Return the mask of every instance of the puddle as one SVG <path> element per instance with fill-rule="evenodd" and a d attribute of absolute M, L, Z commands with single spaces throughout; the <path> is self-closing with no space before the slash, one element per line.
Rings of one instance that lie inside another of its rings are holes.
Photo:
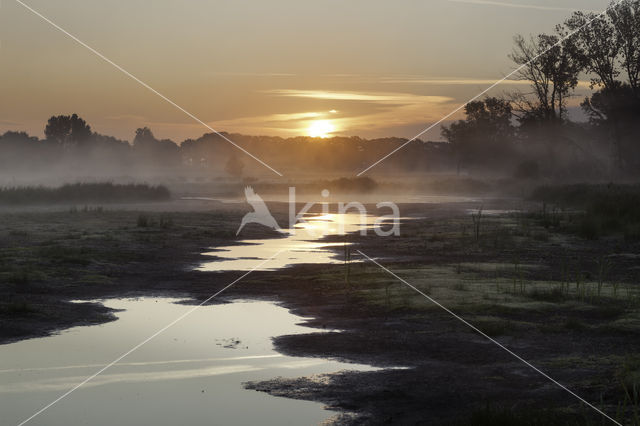
<path fill-rule="evenodd" d="M 280 376 L 295 377 L 346 370 L 373 370 L 370 366 L 343 363 L 319 358 L 300 358 L 285 356 L 274 351 L 270 337 L 279 335 L 316 332 L 309 328 L 298 325 L 304 319 L 271 302 L 251 301 L 220 305 L 203 306 L 32 420 L 29 425 L 61 425 L 80 424 L 103 425 L 177 425 L 316 424 L 332 416 L 320 403 L 279 398 L 243 388 L 242 382 L 269 379 Z M 103 301 L 106 306 L 124 310 L 117 313 L 118 321 L 97 326 L 76 327 L 57 335 L 0 346 L 0 424 L 17 424 L 161 328 L 192 308 L 173 299 L 142 298 L 138 299 L 114 299 Z"/>

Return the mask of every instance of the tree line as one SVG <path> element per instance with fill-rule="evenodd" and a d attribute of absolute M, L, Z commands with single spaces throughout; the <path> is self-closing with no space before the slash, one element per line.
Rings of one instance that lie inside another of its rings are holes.
<path fill-rule="evenodd" d="M 442 127 L 443 142 L 414 141 L 377 166 L 371 173 L 449 172 L 509 176 L 525 179 L 543 176 L 561 179 L 603 179 L 637 176 L 640 166 L 640 0 L 624 0 L 612 6 L 601 16 L 593 13 L 575 12 L 552 33 L 527 37 L 516 35 L 510 57 L 517 68 L 517 78 L 528 82 L 528 90 L 513 92 L 468 103 L 464 110 L 466 118 Z M 52 175 L 86 177 L 149 176 L 202 179 L 257 177 L 270 174 L 269 170 L 243 154 L 217 134 L 212 133 L 177 143 L 168 139 L 157 139 L 148 127 L 136 129 L 132 143 L 94 132 L 85 120 L 74 114 L 52 116 L 46 124 L 42 141 L 23 132 L 8 132 L 0 137 L 0 178 L 23 176 L 47 178 Z M 308 137 L 289 138 L 224 134 L 236 143 L 276 169 L 298 176 L 315 173 L 353 176 L 407 141 L 402 138 L 365 139 L 357 137 L 335 137 L 321 140 Z M 576 88 L 586 80 L 591 93 L 581 101 L 575 97 Z M 582 120 L 572 119 L 571 110 L 582 111 Z"/>
<path fill-rule="evenodd" d="M 527 37 L 518 34 L 514 39 L 514 47 L 510 57 L 516 66 L 518 79 L 529 82 L 529 90 L 515 92 L 470 103 L 465 108 L 466 118 L 443 128 L 442 135 L 451 144 L 457 167 L 496 167 L 502 161 L 519 153 L 521 172 L 533 171 L 537 164 L 551 170 L 564 169 L 568 166 L 603 174 L 636 175 L 640 169 L 640 0 L 624 0 L 620 2 L 613 2 L 604 14 L 574 12 L 564 23 L 557 25 L 553 33 Z M 569 110 L 581 78 L 588 78 L 591 93 L 578 104 L 586 119 L 586 123 L 571 121 Z"/>
<path fill-rule="evenodd" d="M 158 139 L 148 127 L 135 130 L 132 143 L 97 133 L 78 114 L 53 116 L 47 122 L 44 130 L 45 138 L 41 140 L 24 132 L 7 132 L 0 137 L 0 175 L 5 182 L 13 176 L 44 177 L 54 175 L 65 177 L 165 177 L 203 180 L 221 178 L 237 179 L 251 177 L 270 176 L 271 172 L 241 152 L 218 134 L 208 133 L 196 139 L 187 139 L 179 143 L 166 139 Z M 352 176 L 407 140 L 400 138 L 385 138 L 369 140 L 357 137 L 335 137 L 329 138 L 252 136 L 222 133 L 227 137 L 273 167 L 287 173 L 300 175 L 318 173 Z M 399 163 L 391 162 L 383 170 L 397 169 L 409 172 L 423 170 L 447 170 L 449 161 L 448 144 L 444 143 L 418 141 L 398 155 Z"/>

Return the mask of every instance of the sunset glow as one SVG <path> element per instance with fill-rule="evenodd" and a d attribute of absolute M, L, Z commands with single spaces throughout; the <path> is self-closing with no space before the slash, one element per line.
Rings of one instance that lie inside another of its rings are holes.
<path fill-rule="evenodd" d="M 184 7 L 182 2 L 158 0 L 151 9 L 146 2 L 127 2 L 126 14 L 109 2 L 89 0 L 58 6 L 44 0 L 32 0 L 32 7 L 217 130 L 235 134 L 275 136 L 312 135 L 325 138 L 338 134 L 374 138 L 393 136 L 409 138 L 442 118 L 513 69 L 509 54 L 514 34 L 536 34 L 563 21 L 574 9 L 603 11 L 609 0 L 500 0 L 450 0 L 404 3 L 394 7 L 380 0 L 335 3 L 335 8 L 320 2 L 258 2 L 260 10 L 248 15 L 246 2 L 200 2 L 199 7 Z M 92 130 L 132 142 L 134 129 L 146 125 L 160 138 L 180 142 L 186 139 L 196 139 L 211 131 L 178 110 L 145 93 L 145 87 L 134 87 L 109 64 L 95 61 L 92 51 L 72 48 L 73 40 L 68 37 L 51 37 L 58 30 L 16 2 L 4 2 L 2 10 L 2 64 L 11 64 L 0 69 L 0 90 L 4 102 L 0 103 L 0 134 L 18 129 L 44 138 L 42 119 L 52 113 L 69 114 L 76 112 L 91 124 Z M 588 93 L 591 79 L 583 77 L 569 106 L 580 114 L 579 104 Z M 488 94 L 494 95 L 526 87 L 529 83 L 512 77 Z M 75 25 L 90 16 L 100 16 L 89 32 Z M 434 126 L 422 139 L 441 140 L 440 126 Z M 184 25 L 191 30 L 168 33 L 157 21 L 172 26 Z M 211 26 L 207 18 L 217 15 L 224 24 Z M 466 33 L 474 35 L 474 44 L 460 43 Z M 463 118 L 462 110 L 448 118 L 444 124 Z M 498 20 L 498 25 L 486 27 L 487 20 Z M 329 120 L 330 127 L 314 120 Z M 148 22 L 142 33 L 139 22 Z M 438 43 L 425 42 L 437 37 Z M 50 54 L 54 50 L 65 55 Z"/>
<path fill-rule="evenodd" d="M 330 120 L 314 120 L 310 125 L 307 130 L 308 136 L 312 137 L 327 138 L 331 136 L 331 133 L 335 132 L 335 127 Z"/>

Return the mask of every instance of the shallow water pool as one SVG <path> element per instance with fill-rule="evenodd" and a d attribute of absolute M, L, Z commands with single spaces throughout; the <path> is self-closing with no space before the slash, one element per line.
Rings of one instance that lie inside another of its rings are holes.
<path fill-rule="evenodd" d="M 272 348 L 271 336 L 315 332 L 298 324 L 304 319 L 271 302 L 259 301 L 242 302 L 203 306 L 131 354 L 30 421 L 28 425 L 177 425 L 316 424 L 333 415 L 318 403 L 281 398 L 243 388 L 242 382 L 274 378 L 278 376 L 294 377 L 345 370 L 372 370 L 369 366 L 342 363 L 318 358 L 298 358 L 281 355 Z M 118 320 L 107 324 L 85 327 L 76 327 L 53 336 L 28 340 L 0 346 L 0 425 L 18 424 L 86 378 L 193 307 L 176 303 L 176 299 L 143 298 L 139 299 L 114 299 L 103 301 L 106 306 L 124 310 L 117 313 Z"/>

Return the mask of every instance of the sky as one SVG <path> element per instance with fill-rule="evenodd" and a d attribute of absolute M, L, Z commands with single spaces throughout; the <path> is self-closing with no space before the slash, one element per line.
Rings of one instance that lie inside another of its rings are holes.
<path fill-rule="evenodd" d="M 609 0 L 395 0 L 249 1 L 159 0 L 21 0 L 191 114 L 219 131 L 256 135 L 313 136 L 412 137 L 515 69 L 508 57 L 515 36 L 549 32 L 575 10 L 604 10 Z M 23 130 L 42 138 L 45 124 L 50 115 L 78 113 L 98 132 L 131 141 L 137 127 L 149 126 L 157 137 L 182 141 L 211 131 L 14 0 L 0 0 L 0 131 Z M 488 94 L 499 95 L 515 90 L 526 90 L 526 85 L 514 81 L 501 84 Z M 439 127 L 421 137 L 427 140 L 440 140 Z M 585 93 L 587 84 L 582 84 L 577 94 Z M 576 106 L 582 97 L 572 100 Z"/>

